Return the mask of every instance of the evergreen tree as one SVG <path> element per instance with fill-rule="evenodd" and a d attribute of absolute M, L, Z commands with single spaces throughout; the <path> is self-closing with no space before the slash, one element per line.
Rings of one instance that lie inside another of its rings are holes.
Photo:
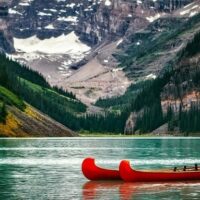
<path fill-rule="evenodd" d="M 6 118 L 7 114 L 5 102 L 3 102 L 0 109 L 0 122 L 6 123 Z"/>

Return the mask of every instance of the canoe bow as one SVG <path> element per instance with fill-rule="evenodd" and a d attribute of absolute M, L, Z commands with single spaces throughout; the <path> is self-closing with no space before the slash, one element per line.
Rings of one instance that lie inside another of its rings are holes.
<path fill-rule="evenodd" d="M 92 180 L 121 180 L 119 172 L 119 170 L 106 169 L 99 167 L 95 164 L 95 159 L 93 158 L 87 158 L 83 160 L 82 165 L 82 172 L 87 179 Z"/>

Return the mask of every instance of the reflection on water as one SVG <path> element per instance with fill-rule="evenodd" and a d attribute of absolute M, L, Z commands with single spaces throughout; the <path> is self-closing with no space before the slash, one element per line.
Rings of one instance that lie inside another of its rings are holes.
<path fill-rule="evenodd" d="M 164 199 L 178 199 L 186 199 L 190 196 L 195 197 L 192 199 L 199 199 L 200 195 L 200 191 L 197 190 L 200 186 L 200 181 L 188 182 L 182 182 L 174 183 L 176 182 L 160 183 L 128 183 L 117 181 L 116 182 L 102 181 L 89 181 L 83 185 L 83 200 L 107 199 L 112 199 L 127 200 L 138 199 L 136 200 L 143 199 L 160 199 L 164 196 Z"/>
<path fill-rule="evenodd" d="M 200 182 L 164 183 L 153 183 L 149 184 L 145 183 L 141 183 L 107 182 L 88 182 L 83 176 L 81 172 L 81 162 L 86 157 L 95 157 L 97 165 L 108 168 L 118 168 L 121 159 L 129 159 L 134 168 L 139 169 L 145 169 L 162 168 L 178 166 L 200 164 L 200 139 L 118 139 L 68 138 L 53 138 L 49 139 L 0 139 L 0 192 L 2 200 L 57 200 L 72 199 L 97 200 L 111 200 L 109 199 L 124 200 L 134 199 L 141 200 L 150 200 L 171 199 L 175 200 L 184 199 L 200 199 Z"/>

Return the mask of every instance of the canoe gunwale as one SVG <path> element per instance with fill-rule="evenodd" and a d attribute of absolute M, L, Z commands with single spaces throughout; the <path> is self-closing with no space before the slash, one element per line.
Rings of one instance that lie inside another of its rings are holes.
<path fill-rule="evenodd" d="M 179 174 L 182 173 L 180 174 L 185 173 L 200 173 L 200 170 L 196 170 L 186 171 L 176 171 L 170 170 L 172 171 L 168 170 L 170 171 L 158 170 L 137 170 L 133 169 L 130 163 L 130 161 L 126 160 L 129 164 L 132 171 L 135 171 L 137 173 L 160 173 L 158 174 L 163 173 L 167 173 L 165 174 L 170 173 L 170 174 L 173 173 Z"/>

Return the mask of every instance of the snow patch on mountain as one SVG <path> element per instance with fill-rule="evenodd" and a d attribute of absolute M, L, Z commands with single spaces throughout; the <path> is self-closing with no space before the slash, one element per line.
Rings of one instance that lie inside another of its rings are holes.
<path fill-rule="evenodd" d="M 161 16 L 159 13 L 154 16 L 150 16 L 145 18 L 150 22 L 152 22 L 160 18 Z"/>
<path fill-rule="evenodd" d="M 147 75 L 145 79 L 149 80 L 154 79 L 156 79 L 157 76 L 154 74 L 151 74 Z"/>
<path fill-rule="evenodd" d="M 81 61 L 85 56 L 89 54 L 91 47 L 81 42 L 73 30 L 68 34 L 63 34 L 57 37 L 53 37 L 46 39 L 41 40 L 35 35 L 24 39 L 20 38 L 14 38 L 14 46 L 16 50 L 16 53 L 8 56 L 13 59 L 23 64 L 30 66 L 45 76 L 49 82 L 51 84 L 55 85 L 59 80 L 63 78 L 68 77 L 72 74 L 72 70 L 70 68 L 72 64 Z M 53 28 L 52 24 L 50 24 L 45 28 Z"/>
<path fill-rule="evenodd" d="M 37 36 L 33 36 L 25 39 L 14 38 L 14 46 L 17 51 L 19 51 L 29 53 L 37 52 L 49 54 L 62 54 L 67 53 L 76 54 L 80 54 L 88 52 L 91 48 L 85 44 L 82 43 L 73 31 L 67 35 L 62 34 L 61 36 L 57 37 L 52 37 L 48 39 L 40 40 Z"/>
<path fill-rule="evenodd" d="M 106 6 L 110 6 L 112 4 L 110 0 L 106 0 L 105 3 Z"/>

